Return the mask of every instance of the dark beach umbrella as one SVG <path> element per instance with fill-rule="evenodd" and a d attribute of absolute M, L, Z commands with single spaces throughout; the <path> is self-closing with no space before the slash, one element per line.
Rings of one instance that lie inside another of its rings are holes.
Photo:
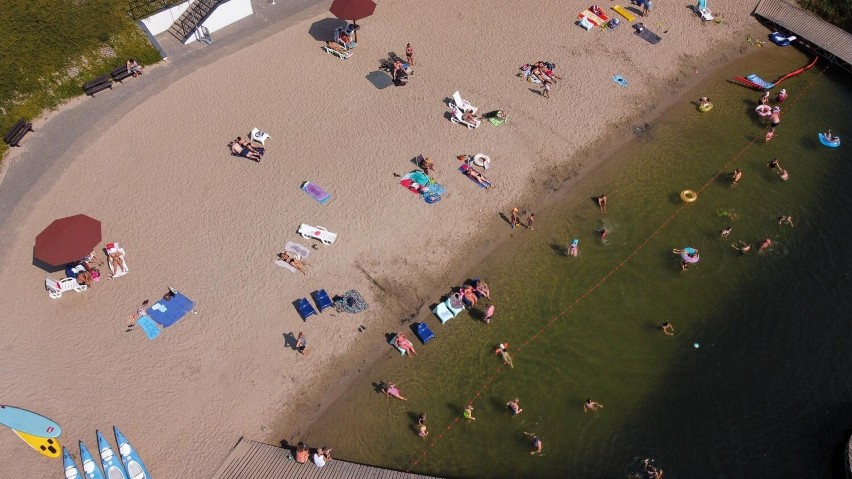
<path fill-rule="evenodd" d="M 376 5 L 372 0 L 334 0 L 329 10 L 336 18 L 343 20 L 351 20 L 353 24 L 357 21 L 372 15 L 375 11 Z M 357 28 L 355 31 L 355 41 L 357 41 Z"/>
<path fill-rule="evenodd" d="M 58 266 L 83 259 L 101 240 L 101 222 L 85 215 L 80 214 L 55 220 L 35 238 L 34 257 L 52 266 Z"/>

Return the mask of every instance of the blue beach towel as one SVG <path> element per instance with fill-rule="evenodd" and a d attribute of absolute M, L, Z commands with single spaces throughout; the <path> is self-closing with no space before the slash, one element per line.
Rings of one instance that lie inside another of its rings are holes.
<path fill-rule="evenodd" d="M 300 188 L 304 191 L 310 196 L 314 199 L 321 204 L 325 204 L 331 199 L 331 195 L 321 187 L 309 181 L 305 181 Z"/>
<path fill-rule="evenodd" d="M 176 292 L 174 297 L 168 301 L 162 298 L 156 303 L 147 309 L 147 313 L 149 317 L 165 328 L 169 327 L 193 310 L 195 304 L 190 299 L 178 292 Z"/>
<path fill-rule="evenodd" d="M 140 328 L 146 335 L 149 340 L 154 340 L 160 335 L 161 331 L 156 322 L 147 315 L 144 315 L 137 319 L 136 323 Z"/>

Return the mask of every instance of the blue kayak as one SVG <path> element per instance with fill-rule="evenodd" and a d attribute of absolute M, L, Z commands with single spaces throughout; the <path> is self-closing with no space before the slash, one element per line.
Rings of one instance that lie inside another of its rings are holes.
<path fill-rule="evenodd" d="M 63 462 L 65 474 L 64 477 L 67 479 L 83 479 L 75 463 L 71 457 L 67 449 L 63 447 Z"/>
<path fill-rule="evenodd" d="M 104 476 L 89 450 L 85 446 L 80 440 L 79 445 L 83 470 L 86 479 L 104 479 Z"/>
<path fill-rule="evenodd" d="M 107 479 L 128 479 L 121 462 L 115 454 L 113 450 L 101 433 L 97 431 L 97 438 L 103 469 Z"/>
<path fill-rule="evenodd" d="M 119 453 L 124 464 L 130 479 L 151 479 L 150 474 L 136 451 L 132 447 L 127 439 L 121 433 L 114 425 L 114 432 Z"/>

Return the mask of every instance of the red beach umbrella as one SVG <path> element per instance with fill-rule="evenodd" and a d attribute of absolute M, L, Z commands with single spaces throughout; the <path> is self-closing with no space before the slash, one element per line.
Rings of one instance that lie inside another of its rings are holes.
<path fill-rule="evenodd" d="M 55 220 L 35 238 L 34 257 L 52 266 L 58 266 L 83 259 L 101 240 L 101 222 L 83 214 L 76 215 Z"/>
<path fill-rule="evenodd" d="M 334 0 L 329 10 L 336 18 L 343 20 L 352 20 L 353 24 L 358 20 L 371 16 L 375 12 L 376 4 L 371 0 Z M 355 41 L 357 41 L 357 28 L 355 31 Z"/>

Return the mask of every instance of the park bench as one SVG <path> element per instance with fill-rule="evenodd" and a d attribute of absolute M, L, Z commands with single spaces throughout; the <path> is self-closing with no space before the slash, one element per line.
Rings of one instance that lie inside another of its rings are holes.
<path fill-rule="evenodd" d="M 86 95 L 92 96 L 96 93 L 108 88 L 111 89 L 112 87 L 112 78 L 108 75 L 104 75 L 84 84 L 82 87 Z"/>
<path fill-rule="evenodd" d="M 9 129 L 7 133 L 4 136 L 4 142 L 11 146 L 19 146 L 20 141 L 26 133 L 33 130 L 32 123 L 20 118 L 17 123 Z"/>
<path fill-rule="evenodd" d="M 111 72 L 111 76 L 114 81 L 121 82 L 128 77 L 132 76 L 132 72 L 128 72 L 126 65 L 123 65 L 116 68 Z"/>

